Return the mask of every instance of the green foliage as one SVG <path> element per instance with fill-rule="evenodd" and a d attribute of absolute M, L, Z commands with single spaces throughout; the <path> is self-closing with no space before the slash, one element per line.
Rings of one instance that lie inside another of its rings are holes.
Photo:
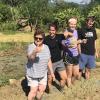
<path fill-rule="evenodd" d="M 96 61 L 99 62 L 100 62 L 100 58 L 97 58 Z"/>
<path fill-rule="evenodd" d="M 0 31 L 16 31 L 17 27 L 16 22 L 12 21 L 8 21 L 10 22 L 5 22 L 0 24 Z"/>
<path fill-rule="evenodd" d="M 81 25 L 79 24 L 84 20 L 84 16 L 81 15 L 81 13 L 80 9 L 76 8 L 70 8 L 63 10 L 58 10 L 60 11 L 55 14 L 54 15 L 55 19 L 59 21 L 57 22 L 60 22 L 60 26 L 64 26 L 65 27 L 67 23 L 69 18 L 74 17 L 76 17 L 77 18 L 79 23 L 77 24 Z"/>
<path fill-rule="evenodd" d="M 10 9 L 10 7 L 6 5 L 0 3 L 0 22 L 4 22 L 8 20 L 11 20 L 12 16 Z"/>
<path fill-rule="evenodd" d="M 95 0 L 95 2 L 92 2 L 88 5 L 80 5 L 73 3 L 67 3 L 63 1 L 65 0 L 53 0 L 54 2 L 55 3 L 50 3 L 50 0 L 0 0 L 0 20 L 1 26 L 0 30 L 7 30 L 8 27 L 8 30 L 16 30 L 16 23 L 19 18 L 27 18 L 28 20 L 28 24 L 31 25 L 35 25 L 33 26 L 39 25 L 41 27 L 45 28 L 45 25 L 47 28 L 47 26 L 50 22 L 57 21 L 59 22 L 59 27 L 65 27 L 67 22 L 70 17 L 77 17 L 78 19 L 78 28 L 81 25 L 86 17 L 91 15 L 96 17 L 96 26 L 99 27 L 100 27 L 100 5 L 99 0 Z M 14 23 L 9 24 L 12 20 Z M 6 24 L 8 25 L 5 25 Z"/>
<path fill-rule="evenodd" d="M 7 5 L 11 5 L 9 6 L 13 7 L 17 6 L 23 3 L 24 2 L 26 2 L 26 0 L 0 0 L 1 2 Z"/>
<path fill-rule="evenodd" d="M 88 15 L 89 16 L 95 16 L 95 22 L 97 27 L 100 28 L 100 5 L 95 5 L 91 10 Z"/>
<path fill-rule="evenodd" d="M 16 49 L 20 48 L 23 48 L 28 44 L 30 43 L 22 42 L 1 42 L 0 45 L 0 51 L 5 51 L 12 50 L 18 48 Z"/>
<path fill-rule="evenodd" d="M 12 49 L 15 47 L 15 43 L 13 42 L 11 43 L 0 43 L 0 51 L 4 50 L 2 51 L 4 51 Z"/>
<path fill-rule="evenodd" d="M 4 86 L 4 85 L 8 84 L 8 78 L 5 76 L 1 76 L 0 74 L 0 86 Z"/>
<path fill-rule="evenodd" d="M 41 24 L 39 25 L 43 24 L 45 19 L 47 20 L 51 19 L 52 16 L 50 15 L 52 15 L 51 12 L 51 11 L 48 5 L 48 0 L 40 0 L 42 1 L 38 0 L 28 0 L 27 3 L 23 3 L 25 4 L 21 6 L 20 9 L 20 13 L 21 13 L 23 17 L 27 17 L 27 18 L 31 19 L 32 23 L 35 24 Z"/>

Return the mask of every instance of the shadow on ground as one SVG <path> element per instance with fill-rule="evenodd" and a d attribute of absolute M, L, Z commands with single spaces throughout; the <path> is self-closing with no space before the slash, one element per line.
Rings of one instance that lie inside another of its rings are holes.
<path fill-rule="evenodd" d="M 30 90 L 30 89 L 28 85 L 26 77 L 24 77 L 26 78 L 22 80 L 21 83 L 22 88 L 25 93 L 25 94 L 27 97 L 29 92 Z"/>

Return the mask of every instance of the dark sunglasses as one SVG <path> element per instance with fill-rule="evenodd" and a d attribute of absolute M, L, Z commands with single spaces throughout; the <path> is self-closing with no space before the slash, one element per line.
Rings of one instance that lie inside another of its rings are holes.
<path fill-rule="evenodd" d="M 36 40 L 43 40 L 43 38 L 35 37 L 33 38 Z"/>

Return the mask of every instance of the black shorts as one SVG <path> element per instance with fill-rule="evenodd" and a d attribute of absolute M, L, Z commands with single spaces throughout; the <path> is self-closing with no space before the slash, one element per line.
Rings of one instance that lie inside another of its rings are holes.
<path fill-rule="evenodd" d="M 79 56 L 69 56 L 68 54 L 64 53 L 64 55 L 62 56 L 64 56 L 63 60 L 64 60 L 65 65 L 70 64 L 74 64 L 75 65 L 79 64 Z"/>

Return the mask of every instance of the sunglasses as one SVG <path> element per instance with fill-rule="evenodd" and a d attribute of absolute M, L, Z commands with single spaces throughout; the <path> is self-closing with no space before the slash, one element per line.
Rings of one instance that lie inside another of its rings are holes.
<path fill-rule="evenodd" d="M 44 39 L 39 37 L 34 37 L 35 40 L 40 40 L 40 41 Z"/>

